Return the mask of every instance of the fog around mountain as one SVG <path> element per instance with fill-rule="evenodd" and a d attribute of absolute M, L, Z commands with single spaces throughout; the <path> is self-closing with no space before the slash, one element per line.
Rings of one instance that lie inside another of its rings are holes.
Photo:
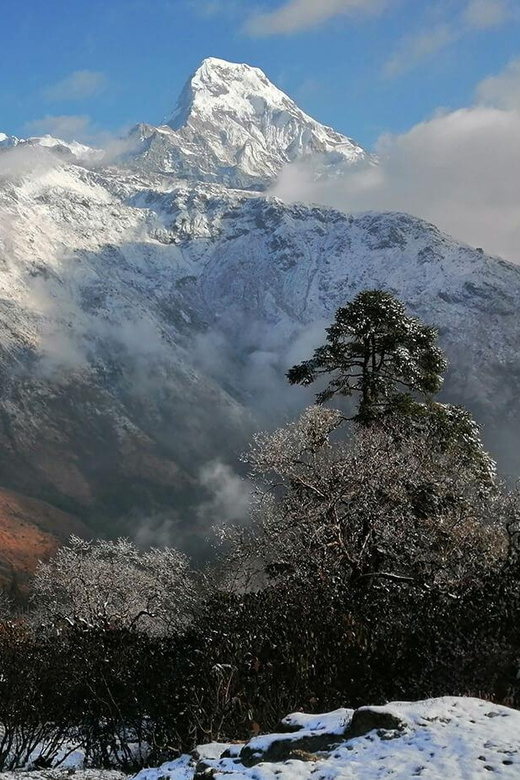
<path fill-rule="evenodd" d="M 256 68 L 210 59 L 190 79 L 168 124 L 158 127 L 141 123 L 103 155 L 102 151 L 48 137 L 24 140 L 0 135 L 0 287 L 0 364 L 4 386 L 0 401 L 0 466 L 4 485 L 77 515 L 99 534 L 127 533 L 143 545 L 173 543 L 197 555 L 207 544 L 208 529 L 216 522 L 245 518 L 250 488 L 238 459 L 252 432 L 288 420 L 313 399 L 312 391 L 288 387 L 284 372 L 318 345 L 337 308 L 365 288 L 384 287 L 406 302 L 411 312 L 437 327 L 451 363 L 443 398 L 467 405 L 484 425 L 484 438 L 506 474 L 518 472 L 516 382 L 520 371 L 519 342 L 520 268 L 453 239 L 426 221 L 392 209 L 393 197 L 384 195 L 381 212 L 350 213 L 348 198 L 336 204 L 336 193 L 354 191 L 360 181 L 385 178 L 387 166 L 355 142 L 310 118 Z M 304 170 L 304 178 L 287 192 L 288 175 Z M 330 206 L 305 203 L 315 190 L 320 196 Z"/>

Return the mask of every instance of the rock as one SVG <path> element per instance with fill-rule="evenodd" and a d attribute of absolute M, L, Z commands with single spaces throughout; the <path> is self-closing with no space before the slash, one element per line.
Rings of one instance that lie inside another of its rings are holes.
<path fill-rule="evenodd" d="M 289 755 L 289 760 L 297 760 L 305 762 L 316 762 L 320 759 L 314 754 L 300 750 L 293 750 Z"/>
<path fill-rule="evenodd" d="M 193 776 L 193 780 L 211 780 L 215 777 L 216 773 L 216 768 L 203 760 L 202 760 L 197 763 L 195 768 L 195 772 Z"/>
<path fill-rule="evenodd" d="M 327 732 L 311 733 L 307 732 L 301 736 L 280 735 L 269 740 L 264 749 L 255 739 L 245 745 L 239 756 L 241 762 L 245 767 L 250 767 L 262 762 L 282 762 L 292 758 L 297 758 L 301 760 L 314 760 L 310 758 L 302 759 L 302 755 L 308 756 L 317 752 L 328 751 L 343 741 L 342 735 L 326 733 Z"/>
<path fill-rule="evenodd" d="M 385 738 L 389 738 L 388 732 L 402 732 L 405 727 L 405 722 L 392 713 L 364 707 L 355 711 L 350 724 L 344 736 L 348 739 L 363 736 L 374 730 L 377 731 L 379 736 Z"/>
<path fill-rule="evenodd" d="M 290 759 L 309 761 L 317 760 L 315 753 L 330 751 L 346 740 L 367 735 L 374 730 L 381 739 L 392 739 L 400 735 L 405 727 L 405 722 L 391 712 L 373 708 L 364 707 L 355 711 L 343 730 L 307 730 L 296 724 L 282 722 L 281 726 L 285 732 L 267 737 L 254 738 L 243 747 L 238 757 L 244 766 L 251 767 L 261 762 L 283 762 Z"/>

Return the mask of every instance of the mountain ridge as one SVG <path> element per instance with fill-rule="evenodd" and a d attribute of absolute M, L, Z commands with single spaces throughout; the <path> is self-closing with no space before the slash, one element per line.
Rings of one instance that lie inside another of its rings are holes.
<path fill-rule="evenodd" d="M 240 518 L 240 479 L 225 468 L 238 468 L 237 457 L 253 430 L 282 423 L 314 398 L 311 391 L 288 387 L 284 372 L 319 344 L 336 308 L 367 287 L 384 287 L 402 298 L 415 315 L 439 327 L 441 344 L 452 360 L 444 398 L 467 405 L 486 424 L 485 436 L 494 454 L 502 450 L 502 468 L 511 473 L 519 468 L 516 440 L 520 425 L 516 402 L 516 378 L 520 376 L 520 325 L 515 317 L 520 305 L 520 268 L 456 241 L 422 220 L 398 212 L 353 215 L 314 205 L 288 205 L 256 188 L 263 185 L 255 174 L 238 186 L 237 171 L 208 182 L 207 158 L 195 155 L 191 178 L 180 149 L 180 177 L 171 163 L 173 128 L 142 125 L 141 147 L 105 164 L 65 156 L 48 147 L 1 149 L 0 160 L 37 153 L 45 163 L 37 166 L 31 156 L 21 175 L 17 166 L 0 165 L 0 372 L 5 386 L 0 401 L 0 473 L 5 486 L 60 507 L 88 522 L 95 532 L 128 534 L 142 542 L 159 539 L 197 553 L 211 522 Z M 166 139 L 158 150 L 156 134 Z"/>
<path fill-rule="evenodd" d="M 38 147 L 51 150 L 55 153 L 69 158 L 73 161 L 92 161 L 100 159 L 102 151 L 74 140 L 70 141 L 65 141 L 48 134 L 41 136 L 31 136 L 27 138 L 20 138 L 16 136 L 12 136 L 0 131 L 0 150 L 5 149 L 32 147 Z"/>

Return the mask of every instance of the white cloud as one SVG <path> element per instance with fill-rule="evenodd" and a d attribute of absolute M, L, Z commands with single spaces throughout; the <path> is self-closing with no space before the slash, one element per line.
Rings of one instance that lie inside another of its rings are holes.
<path fill-rule="evenodd" d="M 234 18 L 244 11 L 244 4 L 243 0 L 196 0 L 189 4 L 196 9 L 199 15 L 209 18 L 222 15 L 230 18 Z"/>
<path fill-rule="evenodd" d="M 295 33 L 313 28 L 336 17 L 352 15 L 363 15 L 380 12 L 388 5 L 389 0 L 288 0 L 279 8 L 273 11 L 255 14 L 246 22 L 245 31 L 254 36 L 264 36 Z"/>
<path fill-rule="evenodd" d="M 384 69 L 385 74 L 389 76 L 396 76 L 414 68 L 423 61 L 433 56 L 455 42 L 460 38 L 460 34 L 454 26 L 449 24 L 440 24 L 429 30 L 422 31 L 416 35 L 403 39 L 397 50 L 387 62 Z"/>
<path fill-rule="evenodd" d="M 102 155 L 89 157 L 89 166 L 106 165 L 114 161 L 122 155 L 134 151 L 138 146 L 140 141 L 134 136 L 128 136 L 130 127 L 124 125 L 114 132 L 101 129 L 92 121 L 91 117 L 84 115 L 47 115 L 47 116 L 26 122 L 23 129 L 25 136 L 40 136 L 48 134 L 52 137 L 69 143 L 75 141 L 97 150 L 102 150 Z"/>
<path fill-rule="evenodd" d="M 9 181 L 16 181 L 28 175 L 34 177 L 44 175 L 58 165 L 58 160 L 54 157 L 38 147 L 28 146 L 17 146 L 10 149 L 6 152 L 0 155 L 0 183 L 2 179 Z M 2 214 L 2 230 L 5 235 L 12 235 L 14 240 L 15 235 L 8 224 L 9 218 L 7 214 Z"/>
<path fill-rule="evenodd" d="M 477 88 L 477 99 L 481 104 L 490 105 L 508 110 L 520 110 L 520 58 L 511 62 L 502 72 L 497 75 L 486 78 Z"/>
<path fill-rule="evenodd" d="M 445 17 L 445 9 L 442 3 L 431 4 L 428 8 L 428 13 L 422 28 L 415 33 L 402 38 L 397 47 L 384 66 L 384 74 L 388 76 L 398 76 L 433 58 L 433 57 L 466 37 L 491 28 L 501 26 L 515 16 L 511 3 L 507 0 L 466 0 L 457 14 Z"/>
<path fill-rule="evenodd" d="M 33 120 L 25 124 L 24 128 L 26 132 L 35 136 L 49 134 L 54 137 L 67 141 L 88 141 L 92 138 L 93 132 L 90 117 L 82 115 L 48 115 L 42 118 Z"/>
<path fill-rule="evenodd" d="M 480 84 L 477 90 L 477 101 L 486 96 L 486 105 L 478 102 L 474 106 L 438 115 L 415 126 L 406 134 L 382 137 L 378 144 L 379 166 L 348 174 L 333 182 L 317 182 L 313 180 L 312 172 L 300 166 L 289 166 L 277 183 L 273 193 L 288 201 L 301 200 L 318 202 L 347 211 L 383 210 L 404 211 L 426 219 L 460 240 L 520 264 L 520 111 L 513 98 L 518 99 L 518 63 L 514 63 L 501 74 Z"/>
<path fill-rule="evenodd" d="M 43 94 L 46 100 L 53 102 L 77 100 L 82 100 L 97 96 L 103 92 L 107 86 L 107 78 L 103 73 L 89 70 L 81 70 L 72 73 L 62 80 L 55 84 L 47 87 L 43 90 Z"/>
<path fill-rule="evenodd" d="M 198 519 L 206 528 L 212 525 L 242 522 L 248 517 L 252 494 L 252 485 L 248 480 L 241 477 L 228 465 L 219 460 L 215 460 L 205 465 L 201 470 L 199 476 L 199 483 L 210 496 L 209 500 L 200 504 L 197 510 Z"/>
<path fill-rule="evenodd" d="M 464 20 L 468 26 L 478 29 L 485 29 L 501 25 L 509 18 L 511 11 L 508 0 L 470 0 L 464 12 Z"/>

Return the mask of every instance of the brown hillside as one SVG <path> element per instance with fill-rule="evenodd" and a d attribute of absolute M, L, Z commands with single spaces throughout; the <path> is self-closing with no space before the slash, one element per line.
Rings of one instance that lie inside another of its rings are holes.
<path fill-rule="evenodd" d="M 70 535 L 89 536 L 87 528 L 79 519 L 44 502 L 29 498 L 13 491 L 0 487 L 0 584 L 7 585 L 15 574 L 22 584 L 34 572 L 39 560 L 49 558 L 55 551 Z"/>

